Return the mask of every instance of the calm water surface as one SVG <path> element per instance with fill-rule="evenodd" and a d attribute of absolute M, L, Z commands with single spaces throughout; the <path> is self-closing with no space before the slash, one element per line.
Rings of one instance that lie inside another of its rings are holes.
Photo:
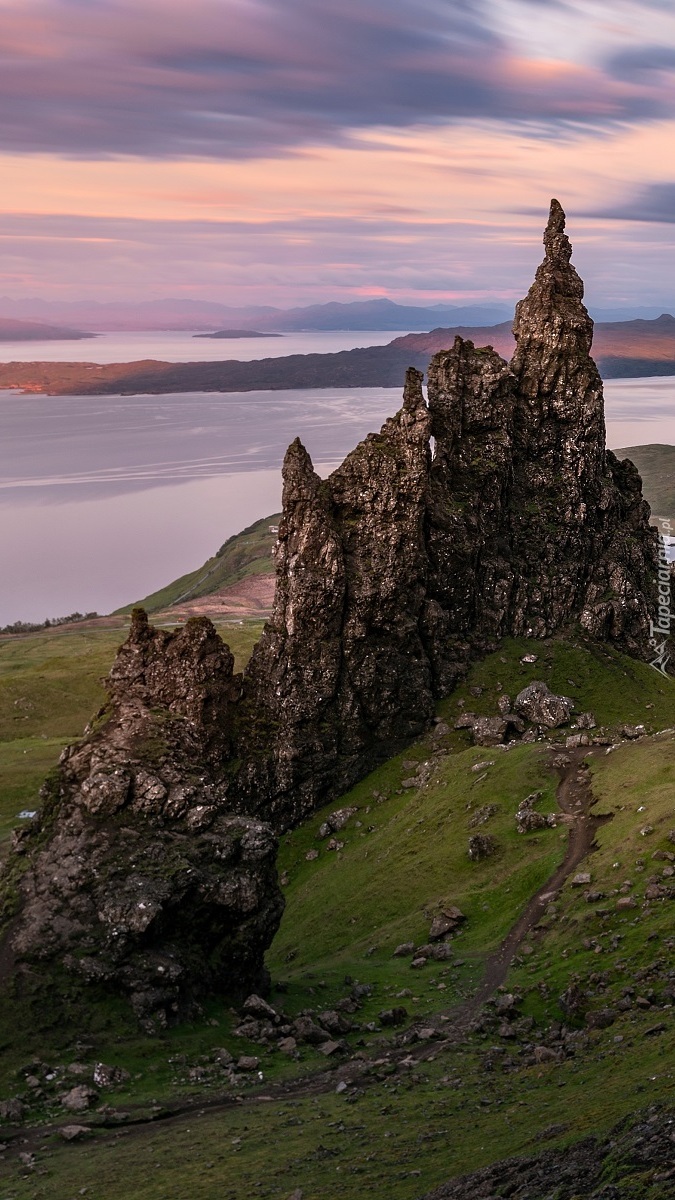
<path fill-rule="evenodd" d="M 0 342 L 0 362 L 22 361 L 42 361 L 59 362 L 82 361 L 99 363 L 126 362 L 148 359 L 172 362 L 238 360 L 243 361 L 296 354 L 336 352 L 364 346 L 383 345 L 409 331 L 336 331 L 293 333 L 256 338 L 220 339 L 194 337 L 191 331 L 106 332 L 87 339 L 68 341 Z"/>
<path fill-rule="evenodd" d="M 327 474 L 359 440 L 399 408 L 401 389 L 329 389 L 231 394 L 200 393 L 125 397 L 26 397 L 0 391 L 0 625 L 17 619 L 38 620 L 79 609 L 105 612 L 136 599 L 201 564 L 230 534 L 279 509 L 281 484 L 279 471 L 287 443 L 300 434 L 321 474 Z M 614 380 L 606 384 L 608 443 L 615 448 L 657 442 L 675 444 L 675 379 Z"/>

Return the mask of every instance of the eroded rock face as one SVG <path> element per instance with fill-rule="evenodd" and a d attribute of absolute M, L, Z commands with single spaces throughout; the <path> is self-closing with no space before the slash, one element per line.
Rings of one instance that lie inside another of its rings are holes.
<path fill-rule="evenodd" d="M 319 480 L 299 442 L 287 454 L 274 617 L 255 652 L 247 677 L 247 694 L 266 718 L 268 753 L 262 747 L 241 778 L 248 801 L 279 824 L 294 824 L 323 798 L 337 795 L 426 725 L 435 699 L 448 694 L 473 659 L 495 648 L 502 636 L 546 637 L 577 621 L 591 634 L 641 658 L 648 656 L 649 618 L 656 610 L 656 540 L 635 468 L 606 451 L 602 383 L 590 353 L 593 324 L 583 304 L 583 285 L 572 264 L 562 208 L 553 200 L 544 239 L 545 256 L 527 297 L 518 305 L 514 327 L 518 347 L 509 365 L 490 347 L 478 349 L 460 338 L 429 365 L 427 408 L 418 371 L 408 371 L 403 408 L 377 435 L 370 435 L 326 481 Z M 472 719 L 480 744 L 495 744 L 506 732 L 483 719 Z M 540 724 L 551 727 L 567 717 L 543 714 Z M 518 727 L 518 718 L 505 712 L 503 720 Z"/>
<path fill-rule="evenodd" d="M 422 617 L 426 596 L 425 526 L 431 420 L 422 392 L 420 372 L 408 371 L 402 410 L 356 448 L 327 480 L 320 480 L 299 440 L 290 445 L 283 468 L 284 489 L 277 558 L 277 587 L 274 614 L 254 652 L 247 673 L 247 699 L 265 717 L 254 736 L 256 752 L 242 772 L 240 780 L 252 804 L 263 802 L 260 810 L 282 825 L 293 825 L 316 806 L 318 795 L 340 794 L 373 765 L 373 756 L 385 758 L 426 727 L 433 714 L 433 688 L 430 663 L 423 644 Z"/>
<path fill-rule="evenodd" d="M 208 620 L 199 617 L 174 634 L 151 629 L 144 613 L 135 612 L 129 638 L 119 652 L 109 680 L 110 701 L 82 742 L 65 750 L 57 775 L 43 789 L 42 827 L 20 838 L 16 851 L 30 862 L 20 881 L 21 910 L 9 939 L 21 971 L 48 976 L 50 964 L 57 964 L 77 978 L 126 994 L 144 1025 L 156 1027 L 187 1013 L 203 993 L 219 991 L 235 995 L 265 988 L 264 952 L 277 929 L 284 903 L 276 878 L 276 839 L 270 828 L 254 818 L 229 812 L 227 760 L 233 744 L 232 709 L 240 694 L 241 681 L 233 675 L 233 657 Z"/>

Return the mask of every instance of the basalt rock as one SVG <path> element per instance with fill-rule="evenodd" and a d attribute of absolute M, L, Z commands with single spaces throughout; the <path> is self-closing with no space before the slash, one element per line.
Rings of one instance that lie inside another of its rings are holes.
<path fill-rule="evenodd" d="M 574 269 L 561 206 L 554 199 L 544 237 L 545 255 L 528 296 L 516 307 L 516 351 L 509 365 L 490 347 L 478 349 L 461 338 L 430 362 L 426 406 L 418 371 L 408 370 L 402 410 L 376 435 L 371 435 L 322 483 L 299 441 L 289 449 L 284 469 L 284 515 L 280 526 L 275 613 L 254 654 L 245 682 L 248 698 L 265 719 L 266 747 L 259 743 L 239 781 L 249 802 L 278 824 L 294 824 L 321 800 L 337 795 L 426 725 L 435 700 L 448 694 L 473 659 L 495 648 L 502 636 L 546 637 L 574 623 L 638 658 L 649 656 L 650 616 L 656 612 L 657 542 L 635 467 L 606 451 L 602 383 L 590 353 L 593 324 L 583 303 L 583 284 Z"/>
<path fill-rule="evenodd" d="M 80 743 L 65 750 L 57 773 L 45 785 L 40 823 L 21 838 L 16 850 L 28 866 L 18 882 L 20 909 L 8 939 L 20 976 L 47 981 L 54 964 L 81 982 L 97 984 L 126 995 L 145 1027 L 157 1027 L 191 1011 L 204 993 L 218 991 L 236 996 L 266 988 L 263 955 L 278 926 L 284 903 L 275 875 L 276 839 L 270 828 L 251 816 L 233 814 L 229 807 L 227 763 L 233 739 L 232 712 L 241 691 L 241 680 L 233 675 L 233 657 L 206 618 L 196 618 L 175 634 L 151 629 L 143 612 L 136 611 L 128 640 L 119 652 L 109 680 L 110 701 Z"/>
<path fill-rule="evenodd" d="M 254 751 L 239 780 L 253 804 L 262 802 L 261 812 L 283 826 L 294 824 L 316 805 L 318 796 L 337 795 L 371 768 L 375 759 L 388 757 L 428 725 L 435 709 L 432 670 L 424 642 L 423 617 L 427 597 L 426 510 L 430 462 L 431 417 L 422 392 L 422 375 L 413 369 L 407 375 L 403 407 L 378 433 L 369 435 L 325 482 L 314 473 L 308 453 L 297 439 L 288 450 L 283 469 L 284 488 L 277 557 L 277 586 L 274 614 L 252 656 L 246 679 L 248 701 L 262 718 L 247 749 Z"/>

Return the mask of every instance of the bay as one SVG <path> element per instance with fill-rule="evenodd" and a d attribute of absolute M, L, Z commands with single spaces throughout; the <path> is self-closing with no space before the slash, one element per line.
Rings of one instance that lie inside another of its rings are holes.
<path fill-rule="evenodd" d="M 76 610 L 107 612 L 156 589 L 201 564 L 230 535 L 280 508 L 280 469 L 287 444 L 299 435 L 324 476 L 362 439 L 400 406 L 401 389 L 335 389 L 312 391 L 175 394 L 159 396 L 49 397 L 0 392 L 0 626 L 18 619 L 39 621 Z M 675 378 L 609 381 L 605 386 L 609 445 L 614 447 L 675 442 Z"/>
<path fill-rule="evenodd" d="M 353 348 L 386 344 L 410 331 L 310 331 L 252 338 L 216 339 L 192 336 L 194 331 L 103 332 L 92 338 L 62 341 L 0 341 L 0 362 L 93 362 L 98 363 L 129 362 L 147 359 L 171 362 L 239 360 L 243 361 L 311 353 L 332 353 Z"/>

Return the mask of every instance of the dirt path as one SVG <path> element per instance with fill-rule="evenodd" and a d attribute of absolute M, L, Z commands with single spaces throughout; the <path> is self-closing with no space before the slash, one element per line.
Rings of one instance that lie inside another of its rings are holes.
<path fill-rule="evenodd" d="M 535 930 L 547 907 L 567 879 L 592 850 L 597 828 L 605 818 L 594 817 L 589 810 L 595 801 L 590 784 L 590 772 L 584 765 L 589 751 L 587 746 L 566 752 L 570 765 L 557 767 L 560 779 L 556 794 L 557 801 L 564 823 L 569 827 L 569 840 L 564 860 L 533 897 L 500 946 L 486 961 L 483 981 L 477 992 L 462 1006 L 457 1015 L 463 1024 L 476 1017 L 486 1000 L 504 983 L 514 957 L 527 935 Z"/>
<path fill-rule="evenodd" d="M 536 928 L 553 896 L 592 850 L 597 828 L 606 818 L 593 817 L 590 810 L 595 801 L 590 784 L 590 773 L 583 763 L 589 753 L 587 746 L 564 753 L 569 763 L 557 768 L 560 779 L 556 796 L 563 823 L 569 827 L 569 840 L 564 860 L 532 898 L 497 950 L 486 959 L 483 982 L 474 994 L 457 1006 L 413 1024 L 410 1029 L 435 1028 L 438 1038 L 384 1051 L 380 1048 L 374 1056 L 392 1063 L 405 1059 L 421 1062 L 464 1040 L 469 1026 L 479 1015 L 485 1003 L 504 982 L 517 951 L 527 936 L 536 932 Z M 373 1060 L 351 1060 L 336 1067 L 322 1070 L 314 1074 L 271 1086 L 264 1095 L 260 1093 L 242 1097 L 212 1096 L 173 1105 L 169 1103 L 150 1118 L 145 1113 L 125 1122 L 93 1127 L 110 1130 L 108 1136 L 118 1136 L 122 1130 L 140 1133 L 151 1125 L 230 1108 L 269 1103 L 286 1098 L 301 1098 L 333 1091 L 340 1080 L 367 1085 L 377 1080 L 369 1073 Z M 59 1127 L 43 1127 L 39 1131 L 28 1129 L 15 1131 L 26 1150 Z M 3 1131 L 3 1135 L 8 1141 L 12 1133 Z"/>

